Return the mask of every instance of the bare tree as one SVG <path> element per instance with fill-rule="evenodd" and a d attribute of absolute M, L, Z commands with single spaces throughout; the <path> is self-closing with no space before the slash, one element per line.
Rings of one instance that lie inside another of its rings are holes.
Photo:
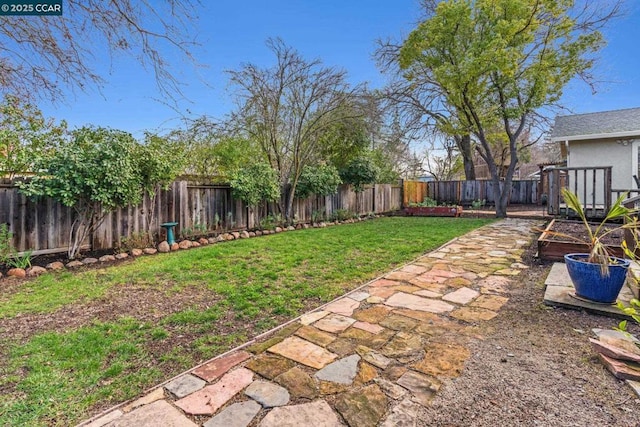
<path fill-rule="evenodd" d="M 456 175 L 460 173 L 461 163 L 460 161 L 461 157 L 457 152 L 457 147 L 455 141 L 452 137 L 448 137 L 444 136 L 441 143 L 440 147 L 437 147 L 433 144 L 425 150 L 424 165 L 426 171 L 433 176 L 436 181 L 443 181 L 452 180 Z"/>
<path fill-rule="evenodd" d="M 276 56 L 276 65 L 270 68 L 261 68 L 253 64 L 245 64 L 239 70 L 229 71 L 231 82 L 237 89 L 239 108 L 231 116 L 231 123 L 257 143 L 266 159 L 278 173 L 282 189 L 280 209 L 288 223 L 293 220 L 293 205 L 295 190 L 303 168 L 314 160 L 321 148 L 320 143 L 323 133 L 339 122 L 361 114 L 355 101 L 360 91 L 360 87 L 353 88 L 347 83 L 345 71 L 323 66 L 319 60 L 306 61 L 296 50 L 286 45 L 281 39 L 269 39 L 266 44 Z"/>
<path fill-rule="evenodd" d="M 192 59 L 191 50 L 196 44 L 188 37 L 196 16 L 195 6 L 199 0 L 166 0 L 161 2 L 148 0 L 64 0 L 63 16 L 0 16 L 0 91 L 25 99 L 44 98 L 54 101 L 61 99 L 67 88 L 83 91 L 92 86 L 101 86 L 105 80 L 93 67 L 97 57 L 122 53 L 130 55 L 153 72 L 160 93 L 174 100 L 180 97 L 180 84 L 167 60 L 167 52 L 179 52 L 185 58 Z"/>

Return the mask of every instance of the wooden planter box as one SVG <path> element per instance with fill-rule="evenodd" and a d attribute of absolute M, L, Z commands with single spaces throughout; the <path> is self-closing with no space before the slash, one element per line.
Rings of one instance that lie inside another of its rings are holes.
<path fill-rule="evenodd" d="M 408 207 L 404 208 L 405 214 L 408 216 L 428 216 L 451 217 L 457 217 L 461 215 L 462 211 L 462 206 L 446 206 L 426 207 L 418 206 L 416 207 Z"/>
<path fill-rule="evenodd" d="M 564 261 L 564 255 L 571 253 L 586 253 L 589 251 L 587 245 L 578 242 L 566 241 L 557 241 L 558 237 L 551 236 L 550 230 L 552 230 L 555 223 L 562 220 L 553 219 L 544 230 L 538 240 L 538 255 L 541 259 L 553 261 Z M 615 256 L 624 258 L 624 254 L 622 250 L 619 246 L 613 246 L 609 245 L 610 253 Z M 577 221 L 563 221 L 566 222 L 581 223 Z"/>

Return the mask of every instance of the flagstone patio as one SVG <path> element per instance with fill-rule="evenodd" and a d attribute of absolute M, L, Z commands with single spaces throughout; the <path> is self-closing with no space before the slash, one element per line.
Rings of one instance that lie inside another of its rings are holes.
<path fill-rule="evenodd" d="M 260 339 L 210 361 L 157 387 L 139 400 L 118 407 L 80 425 L 93 427 L 170 426 L 243 427 L 253 423 L 261 427 L 279 426 L 396 426 L 411 423 L 420 405 L 427 405 L 440 388 L 443 379 L 459 376 L 470 353 L 466 345 L 473 336 L 474 324 L 492 319 L 508 300 L 507 290 L 517 284 L 517 275 L 528 266 L 521 263 L 521 254 L 533 235 L 531 229 L 541 223 L 528 220 L 507 219 L 471 232 L 319 309 L 306 314 Z"/>

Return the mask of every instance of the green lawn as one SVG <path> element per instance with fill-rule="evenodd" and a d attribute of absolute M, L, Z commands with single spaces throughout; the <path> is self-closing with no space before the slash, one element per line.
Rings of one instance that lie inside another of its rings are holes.
<path fill-rule="evenodd" d="M 50 274 L 25 283 L 16 291 L 0 296 L 0 318 L 5 322 L 18 321 L 22 315 L 51 318 L 85 307 L 94 307 L 104 301 L 134 290 L 138 298 L 110 319 L 92 319 L 74 327 L 56 326 L 55 330 L 45 328 L 18 343 L 9 331 L 4 331 L 0 347 L 0 425 L 69 425 L 107 407 L 135 396 L 148 387 L 235 346 L 266 330 L 336 297 L 385 272 L 441 245 L 454 237 L 491 221 L 480 219 L 420 218 L 392 217 L 343 226 L 304 230 L 218 244 L 171 254 L 145 257 L 114 267 L 77 273 Z M 162 295 L 164 301 L 176 301 L 177 310 L 166 310 L 166 305 L 153 306 L 153 298 L 145 299 L 145 292 Z M 144 310 L 136 309 L 137 302 L 144 305 Z"/>

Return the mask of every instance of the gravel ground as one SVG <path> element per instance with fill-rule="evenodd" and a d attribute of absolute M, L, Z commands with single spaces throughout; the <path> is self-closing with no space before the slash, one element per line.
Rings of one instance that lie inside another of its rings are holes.
<path fill-rule="evenodd" d="M 418 425 L 429 426 L 640 426 L 640 399 L 628 385 L 612 376 L 599 361 L 588 342 L 592 328 L 611 328 L 617 325 L 617 320 L 576 311 L 546 307 L 542 304 L 545 279 L 551 264 L 542 265 L 531 258 L 534 251 L 533 245 L 525 257 L 531 267 L 513 290 L 509 301 L 502 309 L 498 317 L 479 326 L 479 333 L 484 338 L 473 341 L 470 345 L 472 356 L 467 362 L 462 375 L 445 383 L 434 399 L 431 407 L 423 410 L 418 419 Z M 628 331 L 640 336 L 640 328 L 634 324 Z"/>

